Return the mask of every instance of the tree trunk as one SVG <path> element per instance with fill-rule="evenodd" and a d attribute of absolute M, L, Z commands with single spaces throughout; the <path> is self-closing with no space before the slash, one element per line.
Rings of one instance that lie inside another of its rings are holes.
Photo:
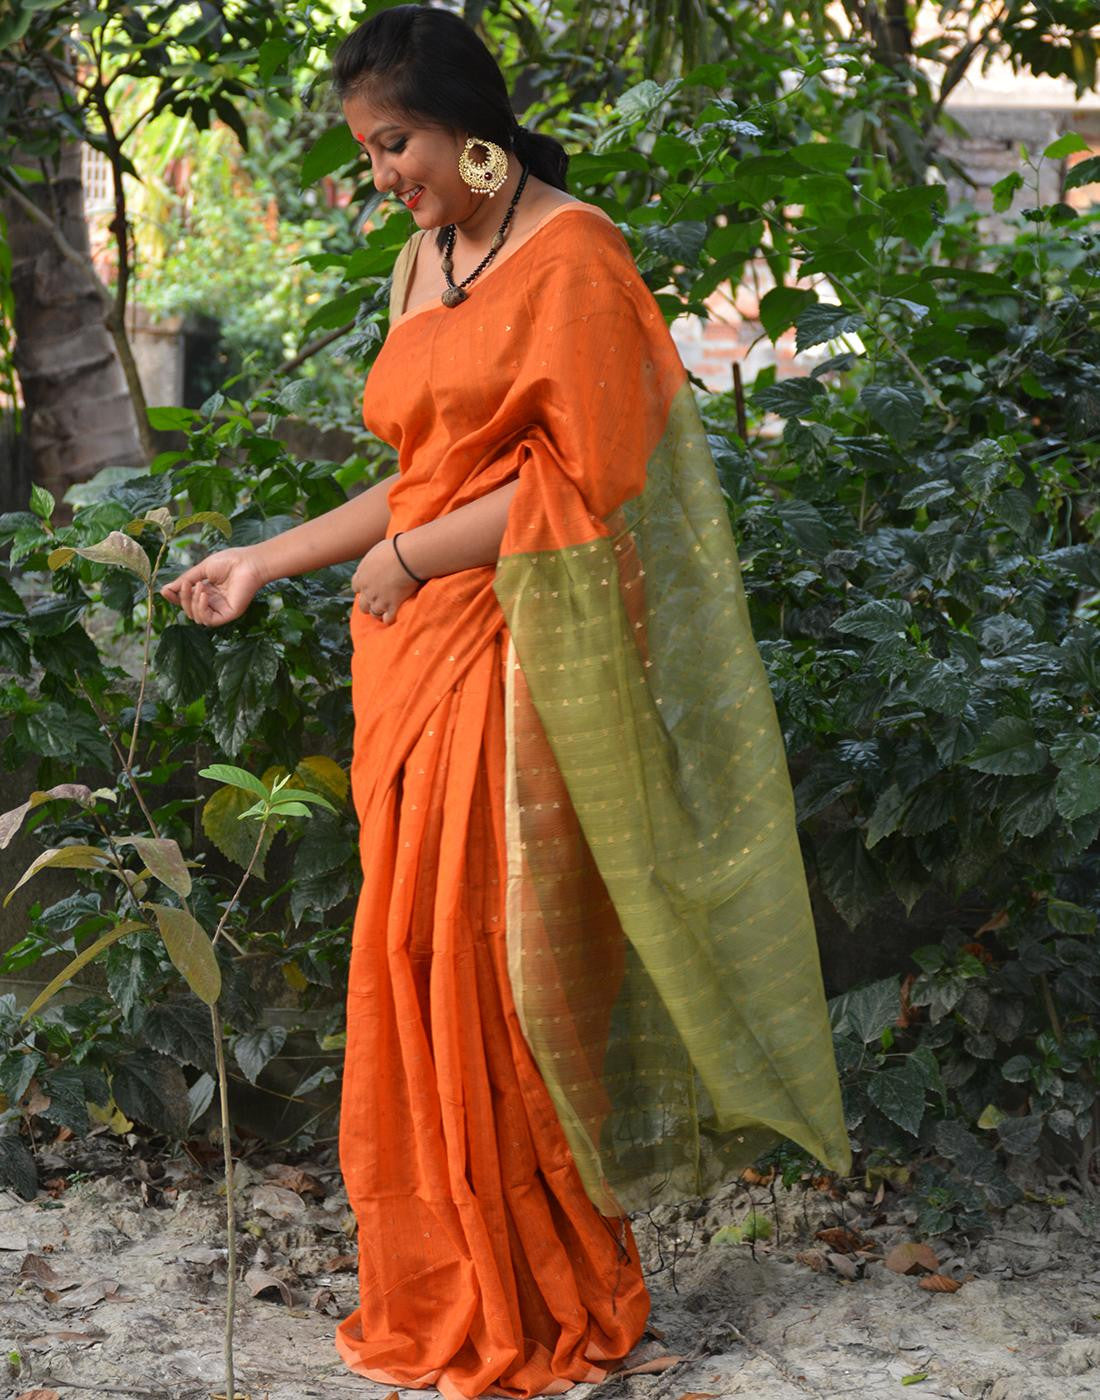
<path fill-rule="evenodd" d="M 105 465 L 140 465 L 145 459 L 131 397 L 105 317 L 109 309 L 89 261 L 86 268 L 64 254 L 50 234 L 11 196 L 3 200 L 12 255 L 12 285 L 15 308 L 15 364 L 22 388 L 36 481 L 60 497 L 71 483 L 87 479 Z M 79 142 L 65 142 L 53 178 L 28 189 L 30 197 L 58 229 L 74 252 L 88 258 L 89 244 L 83 208 Z"/>

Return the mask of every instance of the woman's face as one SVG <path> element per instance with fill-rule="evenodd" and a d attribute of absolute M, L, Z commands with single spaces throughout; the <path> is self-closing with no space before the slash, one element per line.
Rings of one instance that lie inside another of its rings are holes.
<path fill-rule="evenodd" d="M 472 193 L 459 174 L 458 159 L 466 140 L 453 133 L 410 120 L 402 120 L 400 115 L 373 107 L 365 96 L 353 95 L 343 102 L 343 111 L 350 130 L 369 155 L 374 186 L 381 192 L 398 198 L 410 210 L 419 228 L 434 228 L 453 223 L 463 223 L 479 208 L 480 198 Z"/>

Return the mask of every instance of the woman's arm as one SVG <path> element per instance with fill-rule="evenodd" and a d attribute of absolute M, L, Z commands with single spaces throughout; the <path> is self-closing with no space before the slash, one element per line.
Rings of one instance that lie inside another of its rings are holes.
<path fill-rule="evenodd" d="M 393 622 L 398 608 L 419 586 L 412 574 L 422 580 L 479 566 L 496 564 L 512 497 L 518 486 L 516 479 L 459 508 L 402 533 L 395 549 L 394 539 L 383 539 L 364 556 L 351 581 L 361 611 L 369 612 L 387 624 Z"/>
<path fill-rule="evenodd" d="M 360 557 L 384 537 L 389 521 L 388 492 L 393 480 L 392 474 L 332 511 L 254 545 L 228 548 L 212 552 L 159 590 L 168 601 L 179 605 L 192 620 L 206 626 L 222 625 L 240 616 L 264 583 Z"/>
<path fill-rule="evenodd" d="M 389 518 L 388 492 L 396 477 L 394 473 L 337 507 L 315 518 L 246 548 L 263 583 L 312 571 L 327 566 L 360 558 L 385 536 Z"/>

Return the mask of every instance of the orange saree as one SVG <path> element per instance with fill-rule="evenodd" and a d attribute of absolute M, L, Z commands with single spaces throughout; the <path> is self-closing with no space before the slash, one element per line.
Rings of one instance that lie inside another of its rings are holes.
<path fill-rule="evenodd" d="M 650 1306 L 626 1210 L 707 1189 L 786 1135 L 839 1171 L 850 1161 L 781 736 L 751 633 L 731 535 L 702 426 L 675 345 L 617 227 L 600 209 L 578 202 L 557 207 L 453 309 L 434 302 L 403 312 L 401 289 L 418 237 L 406 243 L 395 269 L 392 325 L 364 389 L 365 424 L 399 452 L 388 534 L 411 529 L 517 479 L 497 565 L 429 579 L 387 625 L 352 607 L 353 796 L 360 825 L 363 884 L 353 929 L 340 1147 L 342 1171 L 359 1226 L 360 1306 L 338 1327 L 337 1348 L 353 1371 L 396 1386 L 437 1387 L 446 1397 L 549 1395 L 604 1376 L 641 1337 Z"/>
<path fill-rule="evenodd" d="M 586 1194 L 551 1100 L 519 1027 L 509 982 L 505 941 L 505 739 L 506 631 L 489 566 L 432 579 L 403 604 L 390 627 L 352 608 L 352 694 L 356 726 L 351 778 L 360 829 L 363 883 L 354 923 L 341 1122 L 341 1165 L 358 1225 L 361 1305 L 337 1330 L 337 1348 L 353 1371 L 394 1385 L 437 1388 L 446 1397 L 550 1395 L 607 1375 L 606 1361 L 624 1357 L 643 1333 L 650 1303 L 628 1222 L 603 1216 Z M 539 334 L 524 300 L 524 277 L 541 254 L 556 256 L 602 214 L 568 211 L 475 283 L 468 302 L 452 310 L 435 303 L 396 318 L 365 386 L 364 417 L 369 429 L 399 449 L 400 477 L 390 492 L 390 535 L 428 521 L 509 481 L 523 462 L 526 411 L 514 396 L 538 393 L 537 385 L 515 383 L 509 340 L 529 342 Z"/>

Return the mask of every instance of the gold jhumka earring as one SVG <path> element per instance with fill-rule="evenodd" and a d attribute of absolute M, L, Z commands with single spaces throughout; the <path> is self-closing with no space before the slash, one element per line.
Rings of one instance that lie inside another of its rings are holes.
<path fill-rule="evenodd" d="M 491 198 L 506 180 L 508 171 L 507 153 L 502 147 L 491 141 L 469 138 L 459 159 L 459 173 L 469 188 L 477 193 L 488 194 Z M 471 159 L 470 152 L 477 146 L 483 147 L 487 154 L 485 161 L 479 162 Z"/>

